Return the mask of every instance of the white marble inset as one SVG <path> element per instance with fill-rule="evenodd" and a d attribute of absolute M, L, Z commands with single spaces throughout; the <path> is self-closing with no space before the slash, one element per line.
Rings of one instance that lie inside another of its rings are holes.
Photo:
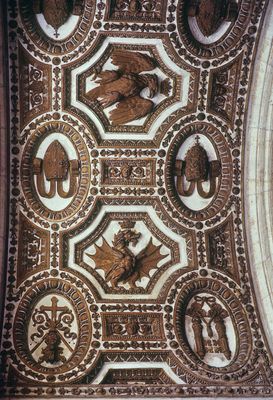
<path fill-rule="evenodd" d="M 100 384 L 103 379 L 106 375 L 109 370 L 117 369 L 121 370 L 122 369 L 135 369 L 133 368 L 142 369 L 146 368 L 149 369 L 160 368 L 164 369 L 164 372 L 177 384 L 183 384 L 187 382 L 182 381 L 172 370 L 169 365 L 163 362 L 111 362 L 107 362 L 105 363 L 104 363 L 102 368 L 99 373 L 93 381 L 92 384 Z"/>
<path fill-rule="evenodd" d="M 79 20 L 79 16 L 73 15 L 71 15 L 65 23 L 58 29 L 57 34 L 53 27 L 47 23 L 45 19 L 43 14 L 42 13 L 40 14 L 36 14 L 36 16 L 38 23 L 47 36 L 53 39 L 59 41 L 63 40 L 69 36 L 74 30 Z"/>
<path fill-rule="evenodd" d="M 209 36 L 204 36 L 199 27 L 195 17 L 188 17 L 188 21 L 192 34 L 196 40 L 205 45 L 211 44 L 215 42 L 221 38 L 227 31 L 229 28 L 231 24 L 231 22 L 223 21 L 219 28 L 218 28 L 216 32 Z"/>
<path fill-rule="evenodd" d="M 250 95 L 246 135 L 244 186 L 246 222 L 246 229 L 251 271 L 260 313 L 269 346 L 273 353 L 273 214 L 272 210 L 273 200 L 273 7 L 269 5 L 266 15 L 258 46 L 254 68 L 253 80 Z"/>

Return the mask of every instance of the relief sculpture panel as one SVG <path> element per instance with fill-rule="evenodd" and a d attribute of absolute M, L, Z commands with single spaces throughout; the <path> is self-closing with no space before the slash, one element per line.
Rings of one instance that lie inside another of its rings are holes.
<path fill-rule="evenodd" d="M 166 2 L 161 0 L 157 1 L 153 0 L 112 0 L 108 2 L 106 12 L 106 20 L 117 21 L 123 20 L 124 21 L 135 21 L 160 22 L 164 23 L 165 18 L 166 14 Z"/>
<path fill-rule="evenodd" d="M 9 181 L 6 186 L 9 193 L 9 207 L 2 212 L 7 227 L 3 319 L 0 311 L 1 334 L 0 359 L 0 396 L 7 399 L 78 398 L 98 399 L 165 398 L 273 398 L 273 363 L 259 310 L 252 274 L 252 261 L 247 248 L 248 234 L 245 224 L 247 215 L 244 205 L 246 139 L 249 132 L 246 125 L 254 63 L 264 17 L 271 3 L 264 0 L 7 0 L 4 5 L 7 76 L 8 127 L 5 132 L 8 145 L 3 151 L 9 153 Z"/>

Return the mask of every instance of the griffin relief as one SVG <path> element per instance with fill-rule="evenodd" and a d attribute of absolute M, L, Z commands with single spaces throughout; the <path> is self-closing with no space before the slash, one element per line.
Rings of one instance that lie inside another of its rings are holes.
<path fill-rule="evenodd" d="M 114 70 L 103 70 L 100 68 L 94 75 L 95 83 L 99 85 L 86 93 L 87 98 L 92 102 L 98 102 L 104 110 L 116 104 L 114 109 L 110 111 L 109 116 L 112 125 L 122 125 L 144 117 L 151 113 L 155 105 L 151 99 L 159 93 L 168 95 L 169 89 L 169 79 L 164 80 L 160 83 L 158 77 L 155 73 L 151 74 L 143 73 L 145 71 L 153 71 L 157 66 L 156 60 L 144 53 L 115 49 L 111 55 L 112 64 L 119 68 Z M 148 99 L 144 98 L 142 91 L 147 88 L 149 91 Z"/>
<path fill-rule="evenodd" d="M 103 242 L 101 246 L 95 245 L 96 254 L 87 254 L 95 263 L 95 269 L 102 269 L 105 273 L 105 278 L 106 282 L 110 282 L 113 288 L 117 288 L 119 283 L 129 284 L 131 288 L 137 288 L 136 281 L 137 281 L 144 277 L 150 278 L 149 273 L 151 270 L 157 268 L 158 263 L 168 255 L 162 255 L 160 252 L 162 245 L 157 246 L 153 244 L 152 237 L 146 247 L 136 255 L 129 249 L 129 245 L 135 246 L 138 242 L 142 234 L 132 229 L 134 227 L 135 223 L 131 221 L 125 221 L 120 223 L 121 229 L 114 236 L 112 247 L 103 237 Z"/>

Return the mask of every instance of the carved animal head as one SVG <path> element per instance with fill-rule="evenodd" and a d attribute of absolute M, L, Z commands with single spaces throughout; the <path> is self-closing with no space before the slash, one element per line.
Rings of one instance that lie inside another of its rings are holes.
<path fill-rule="evenodd" d="M 148 87 L 150 92 L 149 94 L 149 98 L 153 98 L 156 94 L 157 93 L 159 88 L 159 84 L 157 76 L 154 74 L 142 74 L 144 75 L 140 75 L 140 77 L 146 87 Z"/>
<path fill-rule="evenodd" d="M 57 346 L 61 343 L 61 340 L 59 335 L 56 329 L 51 329 L 45 336 L 44 340 L 47 345 L 52 347 Z"/>
<path fill-rule="evenodd" d="M 120 231 L 114 236 L 113 245 L 121 247 L 128 246 L 131 242 L 134 247 L 136 245 L 141 235 L 142 234 L 130 229 L 125 229 L 127 230 Z"/>
<path fill-rule="evenodd" d="M 133 167 L 130 165 L 125 165 L 123 166 L 122 166 L 121 170 L 121 174 L 123 178 L 129 178 L 133 170 Z"/>

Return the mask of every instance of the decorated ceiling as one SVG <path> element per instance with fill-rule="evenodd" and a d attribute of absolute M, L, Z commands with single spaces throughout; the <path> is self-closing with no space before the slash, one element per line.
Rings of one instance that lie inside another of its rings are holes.
<path fill-rule="evenodd" d="M 147 397 L 212 397 L 273 396 L 273 373 L 269 349 L 259 316 L 252 282 L 251 263 L 247 255 L 244 208 L 242 199 L 244 151 L 246 132 L 245 121 L 255 53 L 267 3 L 261 0 L 8 0 L 7 4 L 9 97 L 10 183 L 7 271 L 2 342 L 2 395 L 9 397 L 23 396 L 35 398 L 61 396 L 98 398 Z"/>

